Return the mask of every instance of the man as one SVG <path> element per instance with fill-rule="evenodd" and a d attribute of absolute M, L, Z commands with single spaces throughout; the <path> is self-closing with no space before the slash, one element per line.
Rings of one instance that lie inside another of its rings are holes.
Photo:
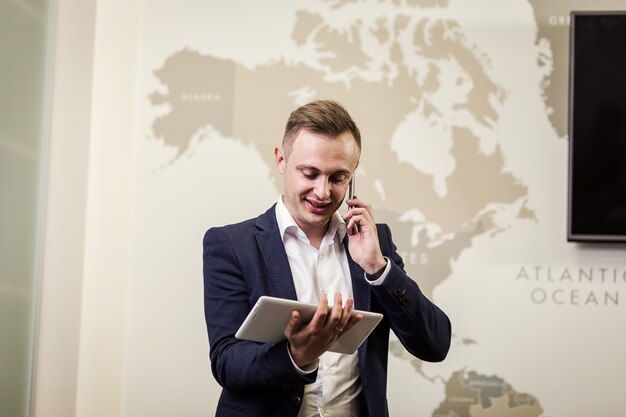
<path fill-rule="evenodd" d="M 288 119 L 282 146 L 275 149 L 276 166 L 284 179 L 284 192 L 276 204 L 258 218 L 232 225 L 209 229 L 204 238 L 204 273 L 205 315 L 210 345 L 210 356 L 213 375 L 223 389 L 217 408 L 216 416 L 282 416 L 387 417 L 386 388 L 389 334 L 391 329 L 410 353 L 425 361 L 442 361 L 450 347 L 451 329 L 447 316 L 424 296 L 415 282 L 406 275 L 387 226 L 375 224 L 370 205 L 358 198 L 348 199 L 344 216 L 338 212 L 359 161 L 361 146 L 360 130 L 342 106 L 334 101 L 315 101 L 295 110 Z M 293 312 L 285 330 L 285 341 L 275 344 L 264 344 L 236 339 L 234 335 L 259 297 L 264 295 L 313 302 L 319 307 L 309 324 L 303 324 L 297 311 Z M 385 316 L 362 346 L 352 355 L 327 352 L 334 342 L 362 317 L 349 317 L 353 309 L 379 312 Z"/>

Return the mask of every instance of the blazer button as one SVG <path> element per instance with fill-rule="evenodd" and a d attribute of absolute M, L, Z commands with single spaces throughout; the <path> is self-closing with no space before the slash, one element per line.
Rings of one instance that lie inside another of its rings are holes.
<path fill-rule="evenodd" d="M 293 396 L 292 399 L 292 403 L 295 405 L 300 405 L 301 401 L 301 398 L 298 396 Z"/>
<path fill-rule="evenodd" d="M 393 290 L 393 295 L 399 298 L 405 298 L 407 290 L 405 289 L 397 288 Z"/>

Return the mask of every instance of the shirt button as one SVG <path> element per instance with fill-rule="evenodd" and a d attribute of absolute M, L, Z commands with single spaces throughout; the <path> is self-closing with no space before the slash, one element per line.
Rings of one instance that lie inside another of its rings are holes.
<path fill-rule="evenodd" d="M 330 375 L 334 374 L 334 368 L 330 367 L 331 368 L 328 368 L 326 373 Z"/>
<path fill-rule="evenodd" d="M 325 415 L 325 410 L 321 408 L 319 408 L 318 411 L 319 415 L 322 417 Z"/>
<path fill-rule="evenodd" d="M 301 401 L 301 398 L 299 396 L 296 396 L 292 397 L 292 403 L 295 405 L 300 405 Z"/>

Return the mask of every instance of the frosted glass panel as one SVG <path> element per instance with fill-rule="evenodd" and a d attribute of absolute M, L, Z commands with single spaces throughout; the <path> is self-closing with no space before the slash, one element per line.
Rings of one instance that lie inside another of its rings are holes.
<path fill-rule="evenodd" d="M 24 417 L 30 415 L 30 404 L 35 328 L 34 320 L 37 306 L 38 269 L 38 242 L 41 236 L 40 213 L 44 195 L 42 185 L 46 159 L 45 150 L 44 124 L 49 26 L 52 2 L 43 0 L 0 0 L 0 365 L 0 417 Z"/>

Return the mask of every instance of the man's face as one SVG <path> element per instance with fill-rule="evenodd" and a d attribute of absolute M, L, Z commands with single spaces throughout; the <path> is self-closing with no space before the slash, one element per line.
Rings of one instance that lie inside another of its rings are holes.
<path fill-rule="evenodd" d="M 336 138 L 329 138 L 323 135 L 301 130 L 296 137 L 292 146 L 289 156 L 285 158 L 282 148 L 276 148 L 275 153 L 276 163 L 280 172 L 284 177 L 284 203 L 294 218 L 299 227 L 311 238 L 323 236 L 327 229 L 329 220 L 335 211 L 339 208 L 348 189 L 350 179 L 358 163 L 359 157 L 359 150 L 353 137 L 348 131 Z"/>

